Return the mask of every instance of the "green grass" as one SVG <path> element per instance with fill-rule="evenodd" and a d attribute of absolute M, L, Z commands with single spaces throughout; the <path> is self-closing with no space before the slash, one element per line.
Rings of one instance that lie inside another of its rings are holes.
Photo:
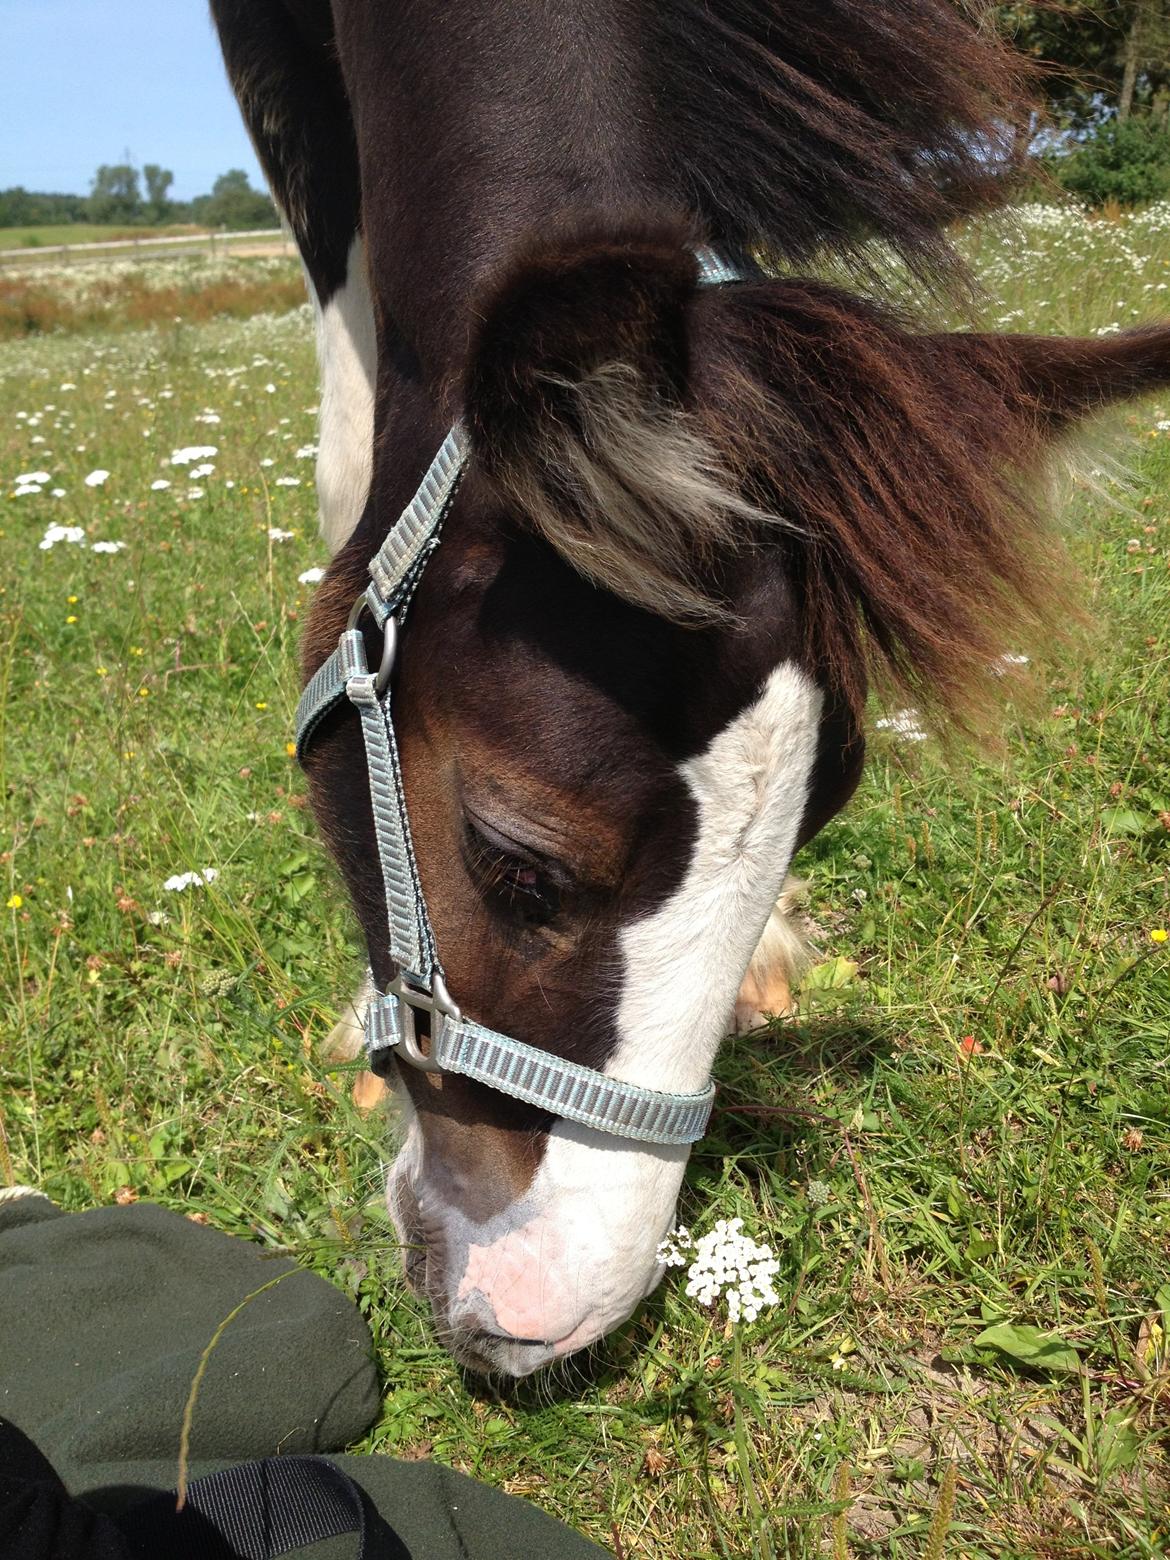
<path fill-rule="evenodd" d="M 719 1061 L 720 1107 L 689 1168 L 681 1216 L 695 1230 L 734 1213 L 779 1256 L 781 1304 L 736 1333 L 686 1297 L 675 1273 L 591 1362 L 498 1399 L 461 1374 L 432 1338 L 425 1306 L 406 1292 L 378 1190 L 383 1127 L 351 1109 L 348 1074 L 315 1054 L 359 968 L 348 908 L 314 835 L 289 755 L 302 570 L 321 561 L 308 459 L 316 397 L 309 326 L 297 314 L 134 334 L 57 336 L 1 348 L 0 794 L 3 913 L 0 1181 L 34 1181 L 69 1209 L 133 1194 L 204 1214 L 226 1231 L 293 1250 L 352 1294 L 372 1322 L 386 1391 L 366 1451 L 433 1456 L 534 1500 L 626 1556 L 1156 1556 L 1170 1528 L 1166 1435 L 1170 1405 L 1170 948 L 1149 934 L 1170 924 L 1170 438 L 1170 395 L 1127 412 L 1113 448 L 1129 477 L 1075 490 L 1064 511 L 1099 629 L 1078 663 L 1038 670 L 1044 694 L 1027 718 L 1006 705 L 1003 752 L 945 765 L 936 744 L 905 745 L 877 733 L 861 794 L 801 857 L 824 950 L 795 1022 L 729 1045 Z M 1068 220 L 1065 226 L 972 238 L 979 267 L 1017 328 L 1096 328 L 1157 312 L 1170 268 L 1170 233 Z M 220 447 L 201 499 L 162 460 L 175 446 Z M 55 520 L 128 545 L 117 555 L 36 543 Z M 210 889 L 165 893 L 166 876 L 213 864 L 221 873 Z M 67 493 L 8 497 L 15 474 L 40 469 Z M 112 472 L 102 488 L 82 482 L 95 466 Z"/>

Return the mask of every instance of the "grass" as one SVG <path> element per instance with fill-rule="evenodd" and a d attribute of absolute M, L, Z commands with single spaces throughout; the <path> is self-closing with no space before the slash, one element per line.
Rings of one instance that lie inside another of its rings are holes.
<path fill-rule="evenodd" d="M 1075 489 L 1064 512 L 1099 630 L 1077 664 L 1042 669 L 1038 713 L 1006 711 L 1003 751 L 946 765 L 939 746 L 876 733 L 862 793 L 801 857 L 823 948 L 794 1021 L 728 1045 L 719 1062 L 720 1107 L 688 1170 L 681 1217 L 696 1230 L 736 1213 L 780 1258 L 782 1304 L 737 1332 L 687 1298 L 675 1274 L 592 1360 L 500 1399 L 460 1373 L 432 1338 L 425 1307 L 405 1290 L 379 1193 L 383 1127 L 349 1105 L 350 1074 L 316 1055 L 359 965 L 349 913 L 305 812 L 290 741 L 303 570 L 321 561 L 310 476 L 316 394 L 309 324 L 295 313 L 123 334 L 62 334 L 0 348 L 0 557 L 0 761 L 4 1038 L 0 1045 L 0 1181 L 34 1181 L 69 1209 L 137 1195 L 206 1215 L 223 1230 L 291 1250 L 351 1293 L 372 1322 L 386 1391 L 364 1451 L 437 1458 L 534 1500 L 624 1556 L 1157 1556 L 1170 1530 L 1170 1075 L 1170 946 L 1150 936 L 1170 924 L 1170 436 L 1170 396 L 1126 412 L 1114 448 L 1129 477 Z M 970 236 L 998 316 L 1019 327 L 1098 329 L 1156 313 L 1170 268 L 1170 232 L 1066 219 Z M 52 521 L 127 543 L 117 555 L 37 542 Z M 185 444 L 218 445 L 214 473 L 191 484 L 163 459 Z M 11 497 L 13 476 L 33 469 L 66 491 Z M 165 893 L 168 875 L 215 865 L 211 887 Z"/>

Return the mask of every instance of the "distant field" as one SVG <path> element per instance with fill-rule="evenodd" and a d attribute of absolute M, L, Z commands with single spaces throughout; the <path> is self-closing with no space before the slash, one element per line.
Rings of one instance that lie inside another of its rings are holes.
<path fill-rule="evenodd" d="M 281 312 L 306 303 L 303 275 L 298 261 L 284 254 L 238 255 L 200 251 L 146 255 L 111 252 L 92 259 L 46 258 L 45 262 L 0 269 L 0 341 L 89 330 L 123 331 L 155 325 L 193 324 L 223 317 L 243 318 L 262 312 Z"/>
<path fill-rule="evenodd" d="M 1165 1560 L 1170 1520 L 1170 392 L 1124 410 L 1105 439 L 1126 480 L 1096 471 L 1068 495 L 1061 516 L 1098 631 L 1077 660 L 1035 668 L 1042 697 L 1022 714 L 1004 677 L 1004 745 L 953 764 L 911 717 L 872 732 L 871 761 L 856 800 L 797 859 L 819 930 L 820 960 L 801 987 L 799 1017 L 725 1046 L 711 1131 L 690 1158 L 680 1215 L 697 1234 L 734 1215 L 777 1253 L 781 1303 L 738 1329 L 690 1297 L 674 1272 L 593 1359 L 499 1397 L 460 1372 L 436 1341 L 426 1305 L 406 1289 L 381 1190 L 385 1126 L 352 1108 L 353 1070 L 322 1061 L 319 1048 L 363 964 L 349 907 L 305 809 L 304 788 L 291 756 L 298 642 L 325 553 L 317 535 L 313 459 L 318 396 L 310 319 L 294 262 L 191 260 L 39 269 L 36 299 L 14 300 L 0 364 L 0 1182 L 36 1183 L 68 1210 L 147 1197 L 299 1258 L 351 1293 L 372 1325 L 384 1392 L 378 1419 L 357 1451 L 440 1460 L 536 1502 L 630 1560 Z M 1108 331 L 1170 313 L 1170 205 L 1117 224 L 1037 208 L 965 239 L 1003 329 Z M 217 877 L 177 890 L 174 875 L 211 869 Z"/>
<path fill-rule="evenodd" d="M 78 244 L 120 239 L 140 239 L 144 241 L 164 237 L 201 233 L 206 230 L 194 225 L 174 225 L 154 227 L 76 223 L 72 224 L 29 226 L 0 228 L 0 251 L 4 250 Z"/>

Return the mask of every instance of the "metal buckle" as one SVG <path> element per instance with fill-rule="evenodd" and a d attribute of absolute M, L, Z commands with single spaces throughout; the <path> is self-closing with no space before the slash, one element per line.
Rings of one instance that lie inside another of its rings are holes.
<path fill-rule="evenodd" d="M 401 1021 L 401 1043 L 396 1049 L 417 1069 L 437 1074 L 445 1071 L 435 1057 L 444 1022 L 450 1020 L 458 1023 L 462 1017 L 461 1010 L 451 997 L 442 975 L 437 970 L 432 973 L 429 990 L 410 972 L 401 971 L 387 987 L 387 995 L 398 996 Z M 415 1008 L 431 1013 L 431 1056 L 422 1051 L 417 1040 L 414 1016 Z"/>
<path fill-rule="evenodd" d="M 380 665 L 375 680 L 375 693 L 381 698 L 388 686 L 397 651 L 398 629 L 397 617 L 388 612 L 382 624 L 383 641 Z M 351 609 L 347 622 L 347 630 L 356 630 L 363 611 L 370 610 L 376 621 L 367 590 L 358 596 Z"/>

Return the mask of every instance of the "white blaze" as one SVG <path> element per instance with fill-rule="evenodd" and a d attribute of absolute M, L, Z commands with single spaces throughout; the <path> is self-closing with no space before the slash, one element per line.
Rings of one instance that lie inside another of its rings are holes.
<path fill-rule="evenodd" d="M 676 892 L 655 912 L 621 934 L 626 971 L 618 1017 L 620 1041 L 605 1070 L 615 1077 L 665 1091 L 695 1091 L 705 1086 L 747 965 L 765 929 L 795 849 L 816 755 L 822 696 L 808 676 L 792 663 L 784 663 L 771 673 L 760 696 L 713 739 L 706 751 L 681 766 L 698 811 L 697 835 L 686 876 Z"/>

